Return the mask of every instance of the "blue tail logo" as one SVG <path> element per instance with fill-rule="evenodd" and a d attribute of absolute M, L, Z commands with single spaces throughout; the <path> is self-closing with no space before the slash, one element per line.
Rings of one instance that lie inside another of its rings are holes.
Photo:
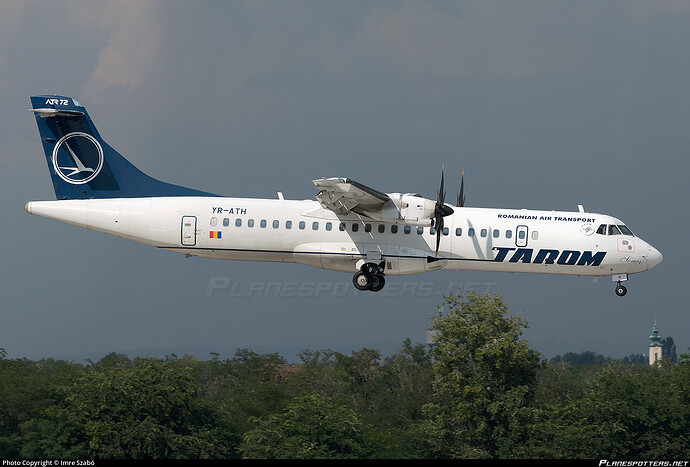
<path fill-rule="evenodd" d="M 61 96 L 32 96 L 31 101 L 44 151 L 57 199 L 126 198 L 182 196 L 218 196 L 213 194 L 163 182 L 147 175 L 139 170 L 102 139 L 81 102 L 72 98 Z"/>
<path fill-rule="evenodd" d="M 99 142 L 92 136 L 86 133 L 80 132 L 73 132 L 62 137 L 56 144 L 53 150 L 52 161 L 55 172 L 59 177 L 68 183 L 78 185 L 87 183 L 96 178 L 100 172 L 103 166 L 104 158 L 103 149 Z M 71 147 L 79 148 L 80 158 Z"/>

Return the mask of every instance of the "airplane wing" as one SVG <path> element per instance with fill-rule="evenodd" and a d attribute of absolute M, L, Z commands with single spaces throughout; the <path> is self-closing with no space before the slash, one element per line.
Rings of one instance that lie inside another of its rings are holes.
<path fill-rule="evenodd" d="M 377 211 L 386 203 L 390 200 L 390 196 L 348 178 L 323 178 L 312 181 L 321 190 L 316 196 L 316 198 L 324 208 L 329 209 L 340 215 L 346 215 L 351 212 L 360 213 L 364 211 Z"/>

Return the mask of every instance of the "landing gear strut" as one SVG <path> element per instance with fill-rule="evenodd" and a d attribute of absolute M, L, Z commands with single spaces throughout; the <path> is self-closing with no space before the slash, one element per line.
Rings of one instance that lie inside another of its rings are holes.
<path fill-rule="evenodd" d="M 353 283 L 356 289 L 364 291 L 367 290 L 374 292 L 380 291 L 385 286 L 384 269 L 384 262 L 380 263 L 381 264 L 369 263 L 363 264 L 360 269 L 353 277 Z"/>

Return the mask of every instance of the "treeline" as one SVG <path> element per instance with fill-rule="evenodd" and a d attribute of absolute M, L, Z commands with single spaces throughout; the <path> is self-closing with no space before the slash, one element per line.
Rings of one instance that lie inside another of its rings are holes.
<path fill-rule="evenodd" d="M 193 357 L 134 358 L 114 353 L 86 365 L 56 360 L 8 359 L 0 348 L 0 459 L 158 458 L 600 458 L 613 459 L 688 458 L 690 448 L 690 355 L 682 354 L 675 365 L 664 361 L 659 367 L 612 362 L 597 367 L 545 361 L 521 339 L 526 322 L 508 313 L 500 296 L 470 294 L 449 296 L 443 305 L 444 313 L 431 318 L 437 341 L 431 346 L 404 341 L 397 354 L 383 358 L 378 351 L 364 348 L 349 355 L 328 350 L 301 352 L 298 363 L 289 363 L 280 355 L 238 350 L 233 358 L 221 359 L 216 353 L 203 362 Z"/>
<path fill-rule="evenodd" d="M 549 360 L 553 363 L 563 362 L 575 365 L 606 365 L 618 363 L 629 364 L 648 364 L 648 357 L 643 354 L 634 354 L 626 356 L 621 359 L 613 359 L 591 351 L 584 351 L 579 353 L 569 352 L 562 355 L 557 355 Z M 678 357 L 675 344 L 672 337 L 668 337 L 661 340 L 662 354 L 662 358 L 668 362 L 674 364 L 678 362 Z"/>

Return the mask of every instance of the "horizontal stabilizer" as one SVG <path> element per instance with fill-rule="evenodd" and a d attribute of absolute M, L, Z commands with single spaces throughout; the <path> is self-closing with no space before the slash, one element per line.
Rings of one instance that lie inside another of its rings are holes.
<path fill-rule="evenodd" d="M 73 117 L 80 117 L 84 116 L 84 112 L 73 110 L 60 109 L 48 108 L 41 108 L 39 109 L 27 109 L 36 113 L 41 117 L 54 117 L 58 116 Z"/>

